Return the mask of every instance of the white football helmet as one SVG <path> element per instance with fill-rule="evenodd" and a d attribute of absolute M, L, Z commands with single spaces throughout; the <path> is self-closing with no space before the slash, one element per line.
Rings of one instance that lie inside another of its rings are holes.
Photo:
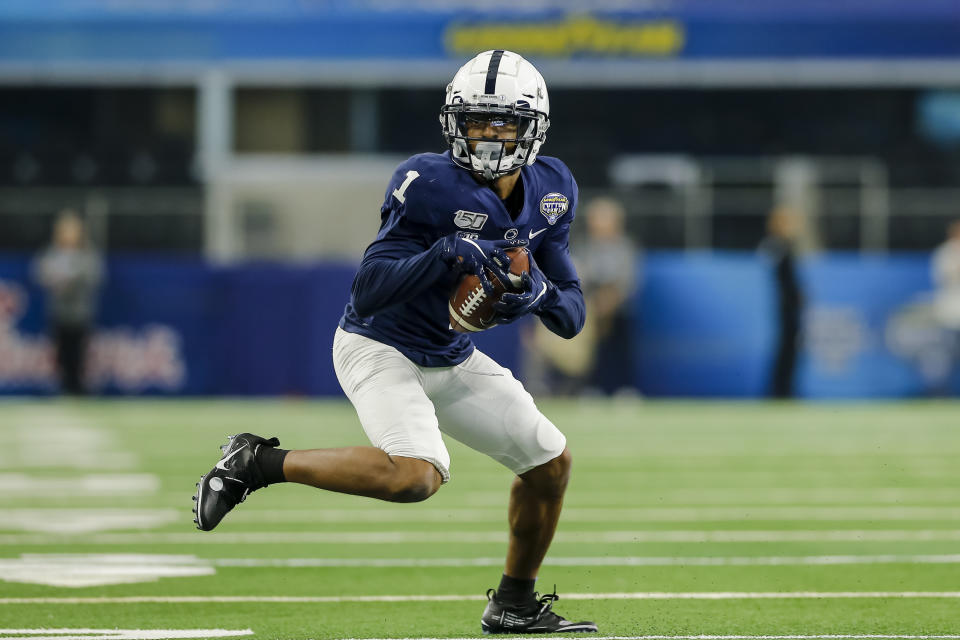
<path fill-rule="evenodd" d="M 462 66 L 446 89 L 446 98 L 440 117 L 444 136 L 450 146 L 452 159 L 457 165 L 480 175 L 487 181 L 492 181 L 523 166 L 534 162 L 549 125 L 549 100 L 544 79 L 532 64 L 516 53 L 502 50 L 492 50 L 481 53 Z M 488 122 L 495 126 L 516 124 L 516 138 L 494 140 L 480 137 L 468 137 L 467 121 Z"/>

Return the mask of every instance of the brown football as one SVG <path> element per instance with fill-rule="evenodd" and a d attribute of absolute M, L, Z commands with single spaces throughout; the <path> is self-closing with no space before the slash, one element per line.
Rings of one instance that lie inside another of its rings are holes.
<path fill-rule="evenodd" d="M 448 306 L 450 327 L 457 332 L 478 332 L 496 326 L 494 305 L 505 292 L 520 290 L 521 274 L 529 269 L 529 254 L 525 247 L 516 247 L 505 250 L 510 260 L 509 274 L 512 283 L 502 283 L 488 269 L 487 274 L 494 288 L 494 295 L 487 295 L 482 286 L 478 276 L 466 273 L 461 279 L 450 296 Z"/>

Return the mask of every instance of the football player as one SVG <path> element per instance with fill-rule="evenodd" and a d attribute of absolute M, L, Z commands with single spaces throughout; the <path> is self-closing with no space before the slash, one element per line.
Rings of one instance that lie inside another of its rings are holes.
<path fill-rule="evenodd" d="M 450 479 L 450 459 L 441 437 L 442 432 L 497 460 L 516 474 L 508 506 L 509 542 L 504 572 L 497 590 L 490 589 L 480 625 L 485 633 L 596 632 L 594 622 L 569 622 L 551 610 L 557 593 L 540 596 L 533 590 L 537 574 L 555 531 L 572 462 L 564 435 L 538 410 L 532 398 L 511 373 L 474 347 L 467 334 L 454 332 L 448 322 L 448 298 L 464 272 L 477 275 L 489 285 L 486 269 L 503 279 L 510 262 L 503 248 L 525 244 L 532 258 L 520 292 L 504 294 L 497 304 L 497 322 L 509 322 L 533 313 L 555 334 L 571 339 L 583 328 L 585 301 L 568 249 L 568 237 L 578 198 L 578 188 L 568 168 L 555 158 L 537 156 L 549 126 L 549 100 L 543 77 L 528 61 L 513 52 L 498 50 L 481 53 L 460 68 L 447 88 L 440 118 L 448 152 L 414 155 L 397 168 L 386 190 L 378 235 L 365 252 L 332 345 L 336 375 L 373 446 L 289 451 L 280 449 L 278 440 L 243 433 L 231 438 L 214 468 L 202 478 L 195 496 L 197 527 L 209 531 L 252 491 L 278 482 L 296 482 L 328 490 L 399 502 L 424 501 Z"/>

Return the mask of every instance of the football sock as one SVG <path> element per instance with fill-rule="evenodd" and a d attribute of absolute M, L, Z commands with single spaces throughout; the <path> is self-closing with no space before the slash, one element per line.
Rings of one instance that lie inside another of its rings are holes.
<path fill-rule="evenodd" d="M 504 604 L 511 605 L 521 608 L 526 608 L 537 605 L 534 596 L 535 579 L 517 579 L 503 574 L 499 587 L 496 591 L 497 600 Z"/>
<path fill-rule="evenodd" d="M 266 484 L 268 485 L 287 481 L 283 473 L 283 465 L 284 459 L 289 451 L 275 447 L 261 446 L 258 450 L 255 459 L 256 463 L 260 470 Z"/>

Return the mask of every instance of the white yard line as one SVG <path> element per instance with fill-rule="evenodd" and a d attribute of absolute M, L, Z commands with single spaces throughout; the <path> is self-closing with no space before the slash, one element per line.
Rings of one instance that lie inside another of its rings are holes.
<path fill-rule="evenodd" d="M 80 628 L 46 628 L 8 629 L 0 628 L 0 637 L 4 640 L 159 640 L 231 637 L 253 635 L 252 629 L 235 630 L 215 629 L 102 629 Z"/>
<path fill-rule="evenodd" d="M 62 500 L 66 498 L 73 502 L 84 498 L 108 496 L 142 496 L 146 494 L 155 494 L 161 485 L 159 480 L 154 474 L 140 473 L 88 474 L 76 476 L 60 476 L 52 477 L 12 472 L 0 474 L 0 501 L 7 502 L 14 498 L 18 502 L 22 502 L 24 498 L 30 498 L 31 505 L 42 499 Z"/>
<path fill-rule="evenodd" d="M 362 568 L 396 568 L 427 567 L 432 568 L 501 567 L 503 557 L 455 558 L 201 558 L 194 555 L 121 554 L 39 554 L 22 554 L 17 558 L 0 558 L 0 580 L 65 587 L 80 587 L 155 581 L 162 578 L 213 575 L 217 568 Z M 960 555 L 887 555 L 779 556 L 691 556 L 657 557 L 634 556 L 552 557 L 545 562 L 549 566 L 604 567 L 634 567 L 673 566 L 696 567 L 739 566 L 765 566 L 903 564 L 960 564 Z"/>
<path fill-rule="evenodd" d="M 960 635 L 897 635 L 875 634 L 833 634 L 829 635 L 659 635 L 633 636 L 591 636 L 591 640 L 955 640 L 960 639 Z M 0 637 L 10 640 L 6 633 L 10 632 L 58 634 L 46 636 L 58 640 L 65 640 L 65 633 L 87 633 L 100 635 L 82 635 L 70 636 L 89 640 L 95 637 L 106 639 L 119 640 L 121 635 L 132 640 L 149 640 L 167 638 L 227 637 L 252 634 L 252 630 L 152 630 L 82 629 L 38 629 L 8 630 L 0 629 Z M 476 640 L 473 638 L 386 638 L 378 639 L 360 638 L 344 640 Z M 569 640 L 569 636 L 539 636 L 540 640 Z M 31 640 L 40 640 L 40 636 L 24 635 Z M 205 636 L 191 635 L 205 632 Z M 179 635 L 159 635 L 163 633 L 170 633 Z"/>
<path fill-rule="evenodd" d="M 80 536 L 45 534 L 0 534 L 0 545 L 56 545 L 81 543 L 92 545 L 222 544 L 278 544 L 317 543 L 368 545 L 425 543 L 429 544 L 502 543 L 507 541 L 506 532 L 448 531 L 414 531 L 263 532 L 241 532 L 202 534 L 196 532 L 174 533 L 102 533 Z M 960 540 L 960 529 L 879 530 L 837 530 L 706 530 L 640 530 L 585 532 L 559 532 L 553 542 L 587 544 L 610 543 L 762 543 L 805 542 L 915 542 Z"/>
<path fill-rule="evenodd" d="M 777 508 L 877 508 L 960 509 L 960 495 L 955 488 L 942 487 L 851 489 L 845 487 L 808 489 L 804 488 L 782 488 L 758 489 L 746 487 L 737 489 L 704 487 L 697 489 L 672 489 L 646 488 L 629 494 L 629 498 L 594 489 L 578 489 L 564 510 L 589 509 L 633 510 L 638 509 L 705 509 Z M 503 512 L 507 495 L 506 491 L 472 491 L 458 487 L 456 501 L 450 500 L 450 510 L 487 510 L 499 514 Z M 423 505 L 396 507 L 396 511 L 414 513 L 434 509 L 441 512 L 445 499 L 441 497 Z M 158 487 L 150 491 L 159 499 L 182 503 L 184 492 L 168 485 L 161 492 Z M 372 513 L 379 510 L 382 506 L 362 506 L 368 504 L 357 500 L 356 507 L 336 508 L 345 512 Z M 62 501 L 66 507 L 75 495 L 38 493 L 29 497 Z M 0 504 L 19 506 L 24 500 L 16 495 L 0 493 Z M 253 503 L 236 512 L 240 514 L 257 510 Z M 326 509 L 319 501 L 314 512 L 319 513 Z"/>
<path fill-rule="evenodd" d="M 486 599 L 485 595 L 470 594 L 466 595 L 375 595 L 339 596 L 156 596 L 0 598 L 0 604 L 130 604 L 153 603 L 175 604 L 194 603 L 332 603 L 481 601 Z M 605 593 L 572 593 L 563 595 L 563 600 L 717 600 L 752 599 L 960 599 L 960 591 L 935 592 L 927 591 L 874 592 L 801 592 L 627 592 Z"/>
<path fill-rule="evenodd" d="M 180 578 L 213 575 L 216 569 L 207 561 L 200 561 L 194 556 L 122 554 L 24 554 L 17 558 L 0 558 L 0 580 L 14 582 L 62 587 L 83 587 L 118 584 L 129 584 L 155 581 L 161 578 Z"/>
<path fill-rule="evenodd" d="M 587 636 L 592 640 L 876 640 L 951 640 L 960 639 L 960 635 L 887 635 L 873 634 L 847 635 L 842 635 L 656 635 L 634 636 Z M 475 640 L 475 638 L 417 638 L 343 639 L 346 640 Z M 537 636 L 538 640 L 569 640 L 569 636 Z"/>
<path fill-rule="evenodd" d="M 0 530 L 16 530 L 41 533 L 62 534 L 84 534 L 107 530 L 154 529 L 185 519 L 186 514 L 176 509 L 133 509 L 111 507 L 107 508 L 34 508 L 0 509 Z"/>
<path fill-rule="evenodd" d="M 906 507 L 763 507 L 738 506 L 729 507 L 601 508 L 567 508 L 562 516 L 566 522 L 606 522 L 629 523 L 643 522 L 756 521 L 960 521 L 960 508 Z M 59 534 L 131 529 L 155 529 L 180 519 L 189 521 L 189 511 L 169 508 L 158 509 L 56 507 L 46 508 L 0 508 L 0 531 Z M 449 509 L 282 509 L 240 510 L 230 516 L 234 523 L 354 523 L 361 525 L 376 523 L 432 523 L 499 522 L 503 508 Z"/>
<path fill-rule="evenodd" d="M 631 493 L 626 505 L 631 506 L 641 499 L 650 506 L 669 505 L 725 505 L 736 506 L 748 503 L 752 504 L 778 506 L 786 504 L 806 505 L 883 505 L 947 503 L 955 506 L 960 504 L 960 498 L 955 488 L 947 486 L 913 487 L 867 487 L 855 488 L 844 486 L 792 487 L 760 487 L 756 486 L 728 487 L 712 485 L 697 487 L 665 487 L 645 488 L 636 495 Z M 503 506 L 504 491 L 465 491 L 457 502 L 458 506 Z M 587 489 L 578 489 L 575 496 L 580 504 L 593 505 L 609 505 L 617 498 L 608 491 Z"/>
<path fill-rule="evenodd" d="M 660 507 L 566 507 L 563 512 L 563 520 L 567 522 L 595 522 L 599 521 L 632 522 L 756 521 L 813 521 L 906 520 L 951 521 L 960 520 L 960 507 L 904 506 L 760 506 L 738 505 L 734 506 Z M 231 515 L 234 522 L 309 523 L 318 522 L 486 522 L 500 518 L 504 509 L 500 507 L 459 508 L 367 509 L 242 509 Z"/>
<path fill-rule="evenodd" d="M 946 555 L 905 555 L 887 554 L 881 555 L 780 556 L 734 557 L 712 556 L 665 557 L 624 556 L 574 557 L 548 557 L 543 564 L 550 566 L 766 566 L 823 565 L 910 564 L 960 564 L 960 554 Z M 398 567 L 482 567 L 499 566 L 503 564 L 503 557 L 480 557 L 474 558 L 289 558 L 274 559 L 254 558 L 225 558 L 205 560 L 199 558 L 197 562 L 207 562 L 218 567 L 371 567 L 375 568 Z"/>
<path fill-rule="evenodd" d="M 634 636 L 589 636 L 590 640 L 953 640 L 960 639 L 960 635 L 891 635 L 869 634 L 833 635 L 656 635 Z M 343 640 L 475 640 L 475 638 L 398 638 L 362 639 L 356 638 Z M 569 636 L 538 636 L 538 640 L 569 640 Z"/>
<path fill-rule="evenodd" d="M 139 456 L 133 452 L 116 450 L 116 440 L 108 430 L 93 420 L 83 417 L 66 407 L 53 405 L 47 406 L 38 405 L 14 410 L 7 418 L 10 429 L 6 430 L 5 445 L 0 454 L 0 468 L 30 468 L 118 470 L 135 469 L 139 463 Z"/>

